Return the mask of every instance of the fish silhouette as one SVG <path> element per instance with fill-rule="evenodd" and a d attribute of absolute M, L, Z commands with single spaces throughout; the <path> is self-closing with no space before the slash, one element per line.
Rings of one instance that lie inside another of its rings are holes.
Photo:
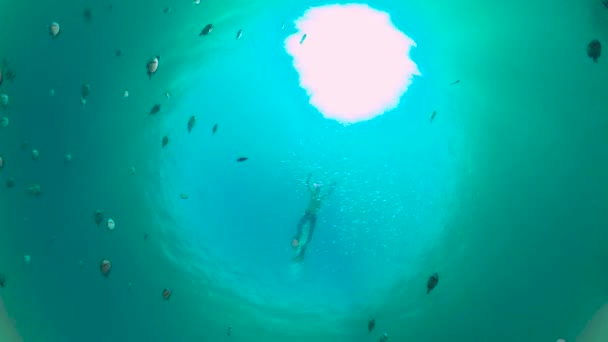
<path fill-rule="evenodd" d="M 427 284 L 427 294 L 428 294 L 437 286 L 439 278 L 437 273 L 435 273 L 429 277 Z"/>
<path fill-rule="evenodd" d="M 205 36 L 212 32 L 213 26 L 212 24 L 211 24 L 207 24 L 202 30 L 199 36 Z"/>

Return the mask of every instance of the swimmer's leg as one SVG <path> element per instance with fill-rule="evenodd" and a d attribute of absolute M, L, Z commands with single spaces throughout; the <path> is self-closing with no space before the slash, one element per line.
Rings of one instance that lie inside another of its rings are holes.
<path fill-rule="evenodd" d="M 297 230 L 294 240 L 299 241 L 302 234 L 303 227 L 306 222 L 310 219 L 311 215 L 307 212 L 306 212 L 299 221 L 297 226 Z"/>
<path fill-rule="evenodd" d="M 307 243 L 311 241 L 315 229 L 316 223 L 316 214 L 311 214 L 310 216 L 309 214 L 310 226 L 309 235 L 307 241 Z"/>

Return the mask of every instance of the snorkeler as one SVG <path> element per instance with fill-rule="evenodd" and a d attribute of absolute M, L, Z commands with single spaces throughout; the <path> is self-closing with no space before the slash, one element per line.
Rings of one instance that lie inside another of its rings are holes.
<path fill-rule="evenodd" d="M 298 223 L 296 234 L 292 242 L 292 247 L 296 250 L 296 254 L 293 260 L 300 261 L 303 259 L 308 243 L 311 241 L 314 231 L 316 225 L 317 215 L 321 207 L 322 201 L 332 194 L 336 186 L 335 182 L 331 183 L 329 190 L 322 195 L 321 190 L 322 184 L 316 182 L 311 185 L 311 174 L 309 174 L 306 180 L 306 182 L 310 192 L 310 201 L 307 210 Z M 308 223 L 308 229 L 304 230 L 305 223 Z"/>

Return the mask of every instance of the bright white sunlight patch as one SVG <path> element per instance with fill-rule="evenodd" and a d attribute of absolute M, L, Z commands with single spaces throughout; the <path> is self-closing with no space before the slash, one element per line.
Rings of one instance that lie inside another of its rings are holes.
<path fill-rule="evenodd" d="M 300 84 L 307 92 L 310 97 L 310 103 L 327 118 L 337 120 L 345 125 L 372 119 L 397 106 L 400 98 L 412 83 L 413 76 L 420 75 L 417 65 L 409 57 L 410 49 L 416 46 L 414 41 L 396 28 L 392 23 L 388 13 L 375 10 L 364 4 L 349 4 L 345 5 L 330 5 L 310 8 L 294 22 L 298 31 L 285 39 L 285 48 L 288 54 L 292 56 L 294 66 L 300 76 Z"/>

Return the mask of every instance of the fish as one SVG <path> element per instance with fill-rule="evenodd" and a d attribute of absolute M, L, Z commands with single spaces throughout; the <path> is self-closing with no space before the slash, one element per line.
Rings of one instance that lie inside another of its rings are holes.
<path fill-rule="evenodd" d="M 14 178 L 11 177 L 6 180 L 6 187 L 9 188 L 9 189 L 14 187 L 15 186 L 15 182 Z"/>
<path fill-rule="evenodd" d="M 212 134 L 215 134 L 216 133 L 218 128 L 218 124 L 214 124 L 214 125 L 212 129 Z"/>
<path fill-rule="evenodd" d="M 0 287 L 3 288 L 5 287 L 6 280 L 6 276 L 5 275 L 0 273 Z"/>
<path fill-rule="evenodd" d="M 103 276 L 108 277 L 112 266 L 110 260 L 106 259 L 102 259 L 100 265 L 100 270 Z"/>
<path fill-rule="evenodd" d="M 164 136 L 162 140 L 162 148 L 166 147 L 169 141 L 168 136 Z"/>
<path fill-rule="evenodd" d="M 90 93 L 90 84 L 86 83 L 82 85 L 81 90 L 81 97 L 85 99 L 87 99 Z"/>
<path fill-rule="evenodd" d="M 379 340 L 379 342 L 386 342 L 388 339 L 388 333 L 386 332 L 384 332 L 381 336 Z"/>
<path fill-rule="evenodd" d="M 238 162 L 243 162 L 248 160 L 248 157 L 241 157 L 236 160 Z"/>
<path fill-rule="evenodd" d="M 170 13 L 171 12 L 171 8 L 170 7 L 166 7 L 163 9 L 163 13 L 166 14 Z"/>
<path fill-rule="evenodd" d="M 86 23 L 91 22 L 92 18 L 92 9 L 88 8 L 86 8 L 83 12 L 83 16 Z"/>
<path fill-rule="evenodd" d="M 34 184 L 28 188 L 28 191 L 29 195 L 30 195 L 37 198 L 41 195 L 41 188 L 38 184 Z"/>
<path fill-rule="evenodd" d="M 187 129 L 189 134 L 191 132 L 196 123 L 196 119 L 195 116 L 191 116 L 187 124 Z"/>
<path fill-rule="evenodd" d="M 213 26 L 212 24 L 211 24 L 207 24 L 202 30 L 199 36 L 203 36 L 207 35 L 212 32 Z"/>
<path fill-rule="evenodd" d="M 601 55 L 601 43 L 596 39 L 594 39 L 588 44 L 587 49 L 587 53 L 589 57 L 593 59 L 594 62 L 598 62 L 597 61 Z"/>
<path fill-rule="evenodd" d="M 608 8 L 608 0 L 605 0 L 601 3 L 603 4 L 605 8 Z"/>
<path fill-rule="evenodd" d="M 55 39 L 59 36 L 60 32 L 61 32 L 59 23 L 55 22 L 53 22 L 48 26 L 49 32 L 49 33 L 53 39 Z"/>
<path fill-rule="evenodd" d="M 304 44 L 303 43 L 307 37 L 307 34 L 304 34 L 301 39 L 300 42 L 300 44 Z"/>
<path fill-rule="evenodd" d="M 451 86 L 455 85 L 461 82 L 459 81 L 461 80 L 456 80 L 452 82 L 451 81 L 450 86 Z"/>
<path fill-rule="evenodd" d="M 227 336 L 231 336 L 231 332 L 232 328 L 230 325 L 227 329 Z"/>
<path fill-rule="evenodd" d="M 189 197 L 189 195 L 184 193 L 182 193 L 181 195 L 180 193 L 180 198 L 183 199 L 188 199 Z"/>
<path fill-rule="evenodd" d="M 236 35 L 236 40 L 239 40 L 242 36 L 242 31 L 244 30 L 240 29 L 239 29 Z"/>
<path fill-rule="evenodd" d="M 7 109 L 9 103 L 9 99 L 8 95 L 3 93 L 4 94 L 0 94 L 0 108 L 5 109 Z"/>
<path fill-rule="evenodd" d="M 6 71 L 6 79 L 10 81 L 13 81 L 16 77 L 16 73 L 13 69 L 9 68 Z"/>
<path fill-rule="evenodd" d="M 122 53 L 121 49 L 117 49 L 115 53 L 116 57 L 120 57 L 122 54 Z"/>
<path fill-rule="evenodd" d="M 370 332 L 374 329 L 375 325 L 376 322 L 374 318 L 373 318 L 368 321 L 368 332 Z"/>
<path fill-rule="evenodd" d="M 156 114 L 160 112 L 161 106 L 160 104 L 155 104 L 151 109 L 149 113 L 151 115 L 152 115 Z"/>
<path fill-rule="evenodd" d="M 158 68 L 160 60 L 160 56 L 155 56 L 147 62 L 146 66 L 149 79 L 151 79 L 153 74 L 155 74 Z"/>
<path fill-rule="evenodd" d="M 147 241 L 149 236 L 149 234 L 150 233 L 146 232 L 144 234 L 144 241 Z"/>
<path fill-rule="evenodd" d="M 427 294 L 428 294 L 437 286 L 439 278 L 438 275 L 438 273 L 433 273 L 429 278 L 427 284 Z"/>
<path fill-rule="evenodd" d="M 164 288 L 166 289 L 163 289 L 162 295 L 164 299 L 168 301 L 170 298 L 172 293 L 170 289 Z"/>
<path fill-rule="evenodd" d="M 3 79 L 3 71 L 1 67 L 0 68 L 0 86 L 2 85 Z"/>
<path fill-rule="evenodd" d="M 430 123 L 432 123 L 437 113 L 438 112 L 434 111 L 433 112 L 430 117 Z"/>
<path fill-rule="evenodd" d="M 96 210 L 94 217 L 94 220 L 98 227 L 104 220 L 104 216 L 103 211 L 99 210 Z"/>
<path fill-rule="evenodd" d="M 111 231 L 115 229 L 115 221 L 113 219 L 109 218 L 107 221 L 107 229 Z"/>

